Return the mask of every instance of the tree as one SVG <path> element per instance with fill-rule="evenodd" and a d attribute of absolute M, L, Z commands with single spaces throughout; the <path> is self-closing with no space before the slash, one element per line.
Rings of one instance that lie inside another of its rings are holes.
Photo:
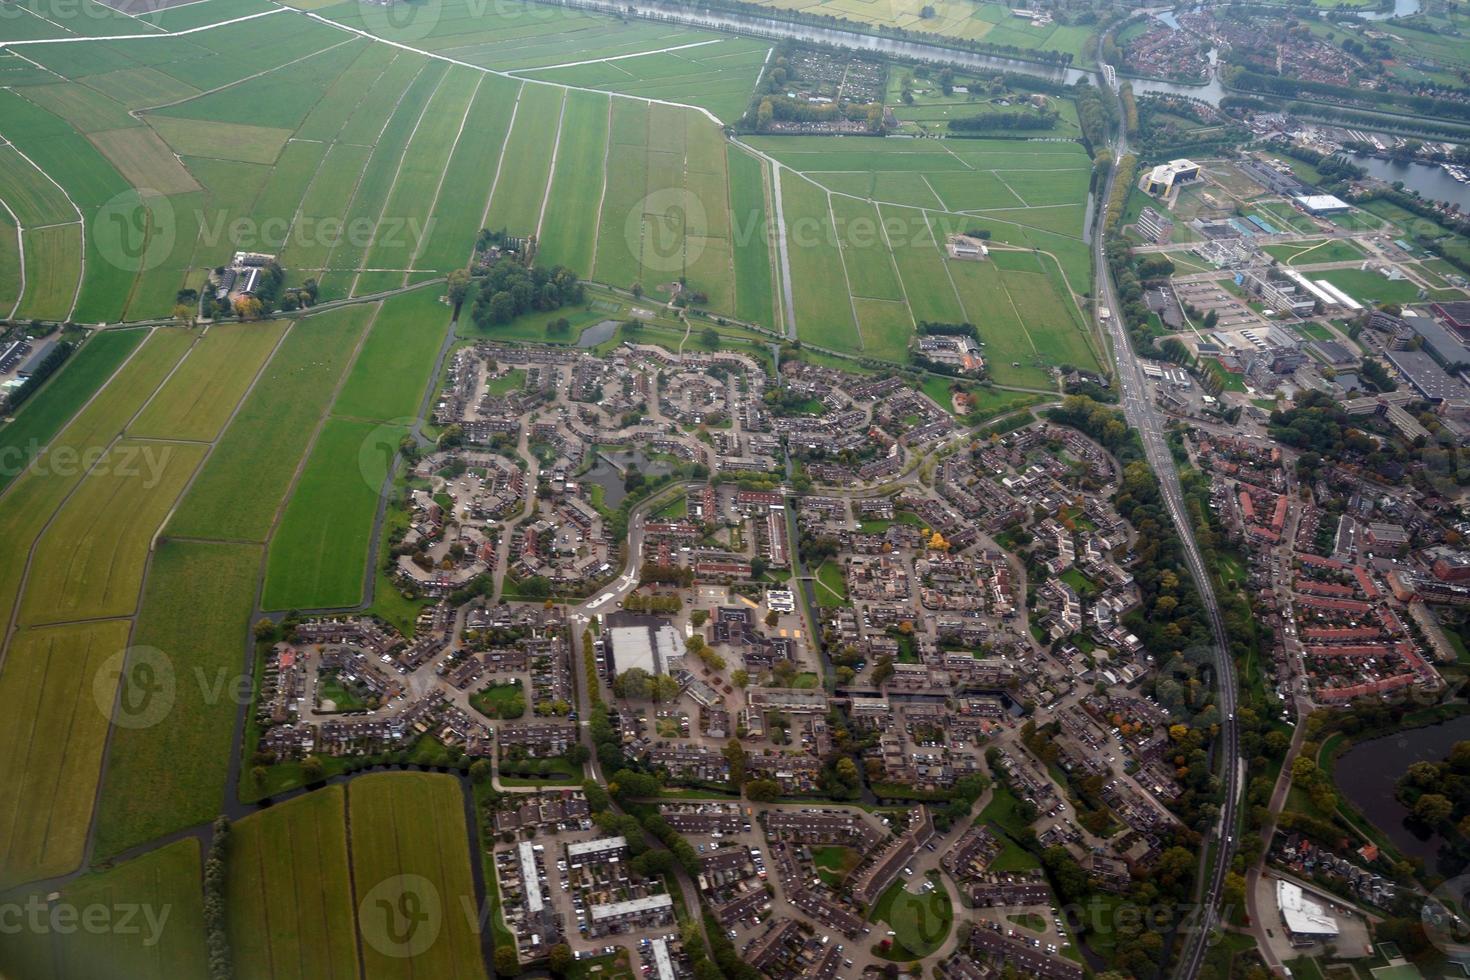
<path fill-rule="evenodd" d="M 483 783 L 490 779 L 493 772 L 493 766 L 489 759 L 480 758 L 470 765 L 469 773 L 472 780 L 477 783 Z"/>
<path fill-rule="evenodd" d="M 301 769 L 304 780 L 309 784 L 322 780 L 325 772 L 323 762 L 316 756 L 308 756 L 302 761 Z"/>
<path fill-rule="evenodd" d="M 253 628 L 253 633 L 256 640 L 260 642 L 267 642 L 274 641 L 277 636 L 277 627 L 275 623 L 269 619 L 263 618 L 257 621 Z"/>
<path fill-rule="evenodd" d="M 780 620 L 777 612 L 773 610 L 769 610 L 765 618 L 765 623 L 767 627 L 774 628 Z"/>
<path fill-rule="evenodd" d="M 721 343 L 720 333 L 712 327 L 706 327 L 701 333 L 702 342 L 704 346 L 711 349 L 715 349 L 719 347 Z"/>
<path fill-rule="evenodd" d="M 450 271 L 447 278 L 447 294 L 451 303 L 456 309 L 461 306 L 463 302 L 468 295 L 471 283 L 470 272 L 464 268 L 458 268 Z"/>
<path fill-rule="evenodd" d="M 567 976 L 575 962 L 570 946 L 564 943 L 558 943 L 549 950 L 549 967 L 552 973 L 557 976 Z"/>
<path fill-rule="evenodd" d="M 1453 811 L 1453 805 L 1447 797 L 1438 793 L 1426 793 L 1415 802 L 1413 809 L 1413 815 L 1418 819 L 1430 825 L 1438 825 L 1448 820 Z"/>
<path fill-rule="evenodd" d="M 502 976 L 516 976 L 522 971 L 516 949 L 513 945 L 503 945 L 495 948 L 494 959 L 495 972 Z"/>
<path fill-rule="evenodd" d="M 745 783 L 745 793 L 752 802 L 770 802 L 776 799 L 780 793 L 780 786 L 776 781 L 767 779 L 756 779 Z"/>
<path fill-rule="evenodd" d="M 730 679 L 735 686 L 743 688 L 749 684 L 749 676 L 748 671 L 742 668 L 738 668 L 732 672 Z"/>
<path fill-rule="evenodd" d="M 641 298 L 643 294 L 643 288 L 641 282 L 635 280 L 630 287 L 630 291 L 635 298 Z"/>

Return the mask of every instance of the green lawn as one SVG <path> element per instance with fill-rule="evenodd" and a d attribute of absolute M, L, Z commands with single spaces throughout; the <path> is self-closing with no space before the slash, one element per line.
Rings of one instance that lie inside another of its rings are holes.
<path fill-rule="evenodd" d="M 946 891 L 939 886 L 924 894 L 914 894 L 906 889 L 907 884 L 919 888 L 919 879 L 900 877 L 879 898 L 869 915 L 872 921 L 888 924 L 895 935 L 891 937 L 880 937 L 875 949 L 882 958 L 902 962 L 916 961 L 937 951 L 948 937 L 953 921 L 954 909 Z"/>
<path fill-rule="evenodd" d="M 849 847 L 836 845 L 812 848 L 811 853 L 812 859 L 822 880 L 834 888 L 839 887 L 848 874 L 861 862 L 863 855 Z"/>
<path fill-rule="evenodd" d="M 818 587 L 817 594 L 819 605 L 846 605 L 849 601 L 843 568 L 835 561 L 829 560 L 823 562 L 816 571 Z"/>
<path fill-rule="evenodd" d="M 470 696 L 470 703 L 480 712 L 490 718 L 513 719 L 522 717 L 526 709 L 526 699 L 524 691 L 519 681 L 509 683 L 492 685 Z"/>
<path fill-rule="evenodd" d="M 1419 287 L 1407 279 L 1391 280 L 1378 273 L 1357 269 L 1335 269 L 1312 274 L 1314 279 L 1324 279 L 1338 287 L 1363 304 L 1395 302 L 1410 302 L 1418 298 Z"/>

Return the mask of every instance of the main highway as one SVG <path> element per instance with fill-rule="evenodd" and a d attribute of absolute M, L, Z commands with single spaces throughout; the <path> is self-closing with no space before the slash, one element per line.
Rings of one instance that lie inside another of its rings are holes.
<path fill-rule="evenodd" d="M 1205 868 L 1210 876 L 1201 893 L 1199 913 L 1186 920 L 1186 928 L 1181 934 L 1185 947 L 1178 962 L 1177 977 L 1194 980 L 1208 951 L 1210 934 L 1217 921 L 1226 876 L 1236 844 L 1234 836 L 1242 790 L 1237 712 L 1237 679 L 1224 622 L 1210 576 L 1203 562 L 1185 504 L 1175 464 L 1164 433 L 1162 415 L 1154 404 L 1137 355 L 1133 350 L 1117 302 L 1114 282 L 1106 258 L 1103 228 L 1119 164 L 1128 150 L 1127 134 L 1120 122 L 1111 145 L 1113 158 L 1098 206 L 1099 226 L 1093 237 L 1099 302 L 1097 317 L 1111 338 L 1117 369 L 1117 380 L 1126 420 L 1138 432 L 1147 458 L 1157 477 L 1164 500 L 1182 544 L 1186 563 L 1196 582 L 1213 638 L 1221 732 L 1215 746 L 1224 791 L 1214 864 Z"/>

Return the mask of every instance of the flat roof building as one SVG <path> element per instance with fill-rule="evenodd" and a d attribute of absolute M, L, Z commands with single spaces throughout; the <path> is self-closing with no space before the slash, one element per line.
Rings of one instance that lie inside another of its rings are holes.
<path fill-rule="evenodd" d="M 590 915 L 593 922 L 602 923 L 628 919 L 672 909 L 672 898 L 667 894 L 658 894 L 620 902 L 591 906 Z"/>
<path fill-rule="evenodd" d="M 620 673 L 635 667 L 643 669 L 651 675 L 668 675 L 671 662 L 683 654 L 683 646 L 672 624 L 659 618 L 625 614 L 616 614 L 608 618 L 608 629 L 604 632 L 615 672 Z"/>
<path fill-rule="evenodd" d="M 1295 199 L 1298 204 L 1313 215 L 1341 213 L 1351 209 L 1351 205 L 1335 196 L 1326 194 L 1314 194 L 1312 195 L 1299 195 Z"/>
<path fill-rule="evenodd" d="M 1457 378 L 1449 375 L 1431 355 L 1422 351 L 1388 351 L 1386 355 L 1392 364 L 1407 378 L 1410 383 L 1426 400 L 1437 403 L 1449 400 L 1470 398 L 1470 389 Z"/>
<path fill-rule="evenodd" d="M 1286 880 L 1277 880 L 1277 899 L 1284 925 L 1292 937 L 1309 940 L 1334 938 L 1339 935 L 1339 928 L 1335 920 L 1320 903 L 1307 897 L 1300 886 Z"/>

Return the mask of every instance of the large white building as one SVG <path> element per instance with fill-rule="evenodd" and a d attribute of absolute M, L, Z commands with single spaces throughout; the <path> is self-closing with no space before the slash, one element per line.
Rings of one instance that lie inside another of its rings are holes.
<path fill-rule="evenodd" d="M 1277 879 L 1277 899 L 1283 922 L 1293 942 L 1308 942 L 1335 939 L 1339 934 L 1339 928 L 1335 920 L 1319 902 L 1307 897 L 1300 886 L 1288 881 Z"/>

